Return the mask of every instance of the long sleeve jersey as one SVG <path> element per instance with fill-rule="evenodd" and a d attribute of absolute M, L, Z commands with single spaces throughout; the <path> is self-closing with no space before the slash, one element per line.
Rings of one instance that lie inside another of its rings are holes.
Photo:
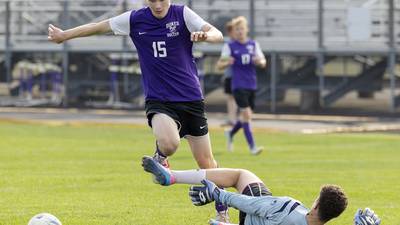
<path fill-rule="evenodd" d="M 219 199 L 224 204 L 237 209 L 246 213 L 245 225 L 307 225 L 306 216 L 309 211 L 301 202 L 289 197 L 276 197 L 272 196 L 252 197 L 225 191 L 221 191 Z"/>

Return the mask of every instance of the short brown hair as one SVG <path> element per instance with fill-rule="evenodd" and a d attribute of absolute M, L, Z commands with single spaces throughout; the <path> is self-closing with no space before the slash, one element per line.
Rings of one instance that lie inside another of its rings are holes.
<path fill-rule="evenodd" d="M 318 202 L 318 215 L 319 219 L 323 222 L 325 222 L 329 221 L 329 220 L 337 217 L 346 209 L 348 202 L 347 198 L 342 188 L 336 185 L 325 185 L 321 187 L 321 189 L 320 194 Z"/>

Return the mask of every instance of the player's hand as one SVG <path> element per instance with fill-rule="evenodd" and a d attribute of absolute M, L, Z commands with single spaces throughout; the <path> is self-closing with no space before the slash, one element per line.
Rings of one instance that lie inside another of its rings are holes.
<path fill-rule="evenodd" d="M 264 67 L 265 61 L 265 59 L 257 56 L 253 56 L 253 62 L 255 65 Z"/>
<path fill-rule="evenodd" d="M 206 32 L 200 31 L 196 31 L 198 32 L 192 32 L 191 35 L 191 41 L 194 42 L 201 42 L 206 41 L 208 36 Z"/>
<path fill-rule="evenodd" d="M 205 186 L 193 186 L 190 188 L 189 195 L 191 198 L 192 203 L 197 206 L 200 206 L 205 205 L 219 199 L 220 191 L 220 189 L 212 182 L 208 180 L 202 180 L 201 183 Z"/>
<path fill-rule="evenodd" d="M 59 44 L 65 41 L 65 35 L 63 30 L 51 24 L 49 24 L 48 31 L 48 40 L 55 43 Z"/>
<path fill-rule="evenodd" d="M 228 61 L 229 65 L 233 65 L 235 61 L 236 60 L 232 57 L 229 57 L 227 61 Z"/>
<path fill-rule="evenodd" d="M 379 225 L 381 221 L 378 216 L 374 213 L 374 211 L 368 208 L 363 209 L 365 210 L 359 209 L 358 209 L 354 217 L 354 225 Z"/>

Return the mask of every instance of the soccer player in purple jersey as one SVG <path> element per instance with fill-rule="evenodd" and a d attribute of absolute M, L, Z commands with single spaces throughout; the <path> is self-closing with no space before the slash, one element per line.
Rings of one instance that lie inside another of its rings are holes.
<path fill-rule="evenodd" d="M 227 100 L 226 104 L 227 108 L 227 120 L 225 124 L 223 125 L 227 125 L 232 126 L 236 123 L 237 117 L 237 113 L 238 109 L 233 95 L 232 92 L 231 84 L 232 78 L 232 71 L 230 67 L 226 67 L 224 73 L 223 77 L 224 93 L 226 94 Z M 232 19 L 225 25 L 225 29 L 229 38 L 226 43 L 228 43 L 233 40 L 234 40 Z M 218 60 L 216 67 L 219 68 L 221 67 L 221 62 L 223 65 L 224 61 Z"/>
<path fill-rule="evenodd" d="M 228 150 L 232 152 L 233 146 L 233 137 L 242 127 L 251 153 L 255 155 L 259 154 L 262 150 L 262 147 L 257 147 L 255 143 L 253 135 L 250 126 L 252 115 L 252 111 L 255 105 L 255 92 L 257 88 L 257 83 L 255 66 L 258 66 L 262 68 L 266 68 L 266 60 L 258 43 L 255 41 L 248 38 L 248 24 L 246 18 L 241 16 L 233 20 L 234 32 L 235 39 L 229 43 L 225 44 L 222 51 L 220 62 L 218 64 L 220 70 L 231 66 L 232 70 L 232 89 L 235 100 L 240 110 L 240 118 L 235 124 L 232 129 L 226 132 L 226 135 L 228 143 Z"/>
<path fill-rule="evenodd" d="M 188 140 L 193 155 L 200 168 L 216 168 L 217 164 L 213 157 L 208 130 L 207 119 L 205 115 L 203 97 L 192 52 L 193 42 L 207 42 L 214 43 L 223 41 L 222 33 L 217 29 L 205 21 L 190 9 L 185 6 L 171 4 L 171 0 L 147 0 L 148 7 L 137 10 L 132 10 L 110 19 L 95 23 L 91 23 L 63 31 L 62 29 L 50 24 L 48 39 L 53 42 L 60 43 L 71 39 L 112 32 L 117 35 L 129 35 L 137 49 L 142 73 L 142 81 L 146 102 L 145 107 L 149 126 L 151 126 L 156 139 L 156 151 L 154 157 L 160 164 L 169 167 L 167 157 L 175 153 L 180 143 L 180 139 L 184 137 Z M 220 217 L 226 217 L 226 207 L 218 206 Z"/>

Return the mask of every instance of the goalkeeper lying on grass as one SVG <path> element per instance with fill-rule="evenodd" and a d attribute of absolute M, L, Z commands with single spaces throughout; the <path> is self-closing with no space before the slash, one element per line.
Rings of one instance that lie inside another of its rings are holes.
<path fill-rule="evenodd" d="M 230 169 L 224 168 L 212 169 L 190 170 L 181 171 L 169 170 L 162 166 L 151 157 L 144 156 L 142 163 L 144 170 L 155 175 L 157 182 L 165 187 L 176 183 L 189 184 L 202 184 L 202 186 L 191 186 L 189 194 L 194 205 L 199 206 L 217 201 L 240 210 L 239 220 L 241 225 L 321 225 L 338 216 L 344 211 L 347 206 L 347 198 L 341 187 L 334 185 L 325 185 L 321 187 L 320 193 L 310 210 L 304 206 L 301 202 L 289 197 L 274 197 L 261 180 L 254 174 L 249 171 L 241 169 Z M 356 225 L 378 225 L 380 221 L 376 216 L 376 220 L 370 218 L 375 213 L 369 214 L 361 211 L 356 214 L 358 218 Z M 236 188 L 240 194 L 232 193 L 218 188 L 218 186 L 227 188 L 232 187 Z M 211 219 L 210 224 L 215 225 L 229 225 Z"/>

